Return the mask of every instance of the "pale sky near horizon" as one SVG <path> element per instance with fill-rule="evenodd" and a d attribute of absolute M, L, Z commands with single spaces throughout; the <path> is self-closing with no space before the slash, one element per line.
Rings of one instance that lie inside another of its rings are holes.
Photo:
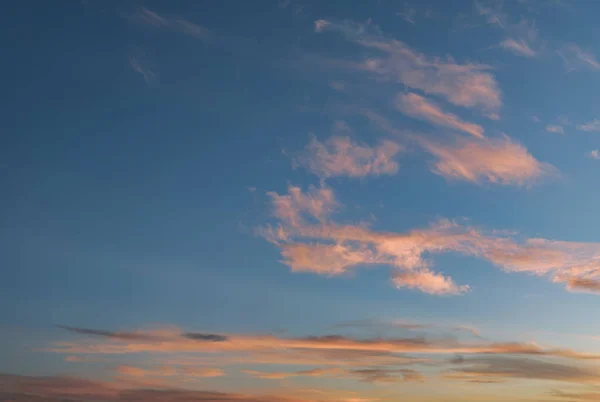
<path fill-rule="evenodd" d="M 82 1 L 38 2 L 28 0 L 3 3 L 2 24 L 4 57 L 1 123 L 0 273 L 0 401 L 75 401 L 409 402 L 600 401 L 600 185 L 600 26 L 596 23 L 600 2 L 567 0 L 461 1 L 323 1 L 311 0 L 251 1 Z"/>

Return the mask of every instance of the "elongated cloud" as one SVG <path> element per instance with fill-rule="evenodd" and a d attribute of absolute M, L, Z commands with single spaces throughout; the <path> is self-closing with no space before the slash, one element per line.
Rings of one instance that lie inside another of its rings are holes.
<path fill-rule="evenodd" d="M 329 138 L 324 144 L 314 137 L 304 152 L 295 160 L 298 164 L 305 167 L 322 178 L 341 176 L 356 177 L 363 177 L 371 175 L 393 175 L 399 170 L 399 164 L 395 159 L 397 155 L 403 148 L 395 142 L 388 140 L 384 140 L 374 147 L 355 142 L 348 137 L 337 136 Z"/>
<path fill-rule="evenodd" d="M 555 133 L 564 134 L 564 129 L 562 126 L 558 125 L 547 125 L 546 127 L 546 131 L 548 132 Z"/>
<path fill-rule="evenodd" d="M 534 57 L 537 53 L 533 50 L 532 50 L 528 43 L 523 40 L 507 39 L 500 43 L 501 47 L 517 55 L 528 57 Z"/>
<path fill-rule="evenodd" d="M 583 49 L 576 44 L 572 43 L 566 43 L 561 45 L 557 51 L 558 55 L 562 58 L 566 68 L 568 71 L 580 69 L 600 71 L 600 64 L 593 53 Z"/>
<path fill-rule="evenodd" d="M 524 272 L 539 276 L 548 276 L 555 282 L 566 284 L 568 291 L 600 291 L 600 244 L 559 241 L 544 239 L 530 239 L 520 242 L 509 236 L 501 236 L 446 220 L 441 220 L 429 227 L 404 233 L 378 232 L 364 226 L 338 224 L 328 215 L 315 220 L 315 214 L 304 201 L 295 206 L 287 202 L 292 199 L 310 199 L 316 195 L 303 195 L 300 189 L 293 187 L 292 195 L 280 195 L 271 193 L 275 215 L 280 218 L 277 227 L 268 226 L 259 232 L 281 248 L 285 263 L 294 271 L 308 271 L 329 276 L 343 274 L 353 267 L 386 265 L 394 269 L 392 279 L 396 286 L 415 289 L 432 294 L 458 294 L 468 291 L 468 285 L 456 285 L 450 277 L 434 272 L 426 256 L 448 252 L 455 252 L 488 260 L 508 272 Z M 492 179 L 513 180 L 523 180 L 531 175 L 529 165 L 521 160 L 514 162 L 520 171 L 514 172 L 510 161 L 496 160 L 478 162 L 477 158 L 485 159 L 485 155 L 477 155 L 476 147 L 464 155 L 464 161 L 450 161 L 459 165 L 453 170 L 473 179 L 478 179 L 472 169 L 496 169 L 491 171 Z M 338 205 L 333 194 L 326 191 L 328 203 Z"/>
<path fill-rule="evenodd" d="M 198 24 L 189 21 L 183 18 L 177 17 L 167 17 L 159 14 L 144 7 L 139 7 L 134 13 L 129 16 L 130 21 L 140 24 L 147 25 L 155 28 L 168 30 L 181 33 L 205 41 L 210 41 L 212 36 L 211 32 L 207 29 Z"/>
<path fill-rule="evenodd" d="M 560 381 L 576 383 L 600 383 L 600 372 L 596 367 L 592 368 L 584 366 L 575 366 L 571 364 L 544 361 L 525 358 L 508 358 L 496 357 L 480 357 L 461 360 L 460 364 L 467 367 L 455 369 L 445 375 L 446 378 L 459 379 L 471 382 L 497 382 L 508 379 L 520 379 L 541 380 Z"/>
<path fill-rule="evenodd" d="M 577 130 L 591 132 L 596 132 L 600 131 L 600 121 L 599 119 L 595 119 L 591 121 L 577 126 Z"/>
<path fill-rule="evenodd" d="M 396 100 L 396 107 L 403 113 L 414 118 L 426 121 L 432 124 L 464 132 L 479 138 L 483 138 L 484 129 L 480 126 L 476 124 L 463 121 L 457 116 L 453 114 L 443 112 L 439 106 L 434 102 L 414 93 L 399 94 Z"/>
<path fill-rule="evenodd" d="M 512 23 L 506 13 L 502 11 L 500 7 L 489 7 L 485 6 L 479 2 L 475 2 L 476 8 L 480 15 L 485 17 L 488 23 L 502 30 L 507 38 L 499 44 L 499 47 L 518 56 L 533 58 L 537 55 L 536 48 L 539 48 L 538 33 L 534 25 L 525 19 L 523 19 L 518 23 Z"/>
<path fill-rule="evenodd" d="M 340 33 L 349 40 L 365 48 L 379 51 L 382 55 L 364 59 L 359 63 L 358 68 L 373 75 L 389 80 L 394 80 L 415 89 L 419 89 L 429 94 L 441 96 L 454 105 L 465 107 L 475 107 L 483 110 L 488 114 L 493 114 L 502 106 L 501 94 L 494 76 L 490 73 L 491 67 L 480 64 L 459 64 L 450 58 L 443 60 L 439 58 L 426 56 L 412 49 L 403 42 L 370 32 L 377 32 L 376 27 L 348 22 L 339 23 L 326 20 L 320 20 L 315 23 L 316 32 L 333 31 Z"/>
<path fill-rule="evenodd" d="M 475 141 L 469 141 L 458 139 L 456 145 L 446 145 L 425 141 L 421 142 L 425 149 L 437 158 L 433 165 L 433 172 L 448 178 L 476 182 L 488 182 L 509 185 L 525 186 L 533 183 L 544 176 L 552 175 L 556 170 L 549 164 L 540 162 L 533 157 L 524 146 L 514 142 L 506 135 L 500 138 Z"/>
<path fill-rule="evenodd" d="M 173 331 L 172 336 L 166 336 L 164 331 L 160 331 L 163 340 L 119 339 L 107 338 L 99 340 L 87 339 L 80 341 L 58 342 L 49 351 L 68 354 L 79 353 L 116 355 L 121 354 L 184 352 L 189 353 L 259 353 L 280 352 L 285 353 L 298 352 L 311 357 L 313 352 L 337 354 L 349 359 L 358 356 L 363 356 L 367 358 L 362 364 L 369 365 L 368 359 L 386 354 L 411 353 L 438 355 L 464 354 L 469 355 L 485 354 L 490 355 L 512 355 L 546 357 L 557 357 L 575 360 L 600 360 L 600 354 L 582 353 L 568 349 L 548 348 L 532 343 L 506 342 L 462 342 L 452 339 L 429 339 L 422 337 L 388 338 L 374 338 L 360 339 L 339 335 L 308 336 L 304 337 L 288 338 L 269 335 L 226 334 L 228 341 L 215 343 L 198 343 L 182 336 L 180 331 Z M 128 367 L 125 371 L 141 377 L 147 372 L 143 369 Z M 172 369 L 162 367 L 159 372 L 170 374 Z M 407 364 L 424 361 L 406 359 L 403 363 Z M 296 360 L 281 364 L 296 365 Z M 403 364 L 392 361 L 393 365 Z"/>
<path fill-rule="evenodd" d="M 142 65 L 141 61 L 135 56 L 130 56 L 129 61 L 130 65 L 134 71 L 142 75 L 146 83 L 152 83 L 156 78 L 156 74 L 148 68 Z"/>
<path fill-rule="evenodd" d="M 178 401 L 215 402 L 307 402 L 310 400 L 285 397 L 262 395 L 257 396 L 182 389 L 122 388 L 114 382 L 102 381 L 93 381 L 72 377 L 41 377 L 10 375 L 0 375 L 0 400 L 18 402 L 62 402 L 66 401 L 81 402 L 87 401 L 104 402 L 132 402 L 136 401 L 153 402 Z"/>

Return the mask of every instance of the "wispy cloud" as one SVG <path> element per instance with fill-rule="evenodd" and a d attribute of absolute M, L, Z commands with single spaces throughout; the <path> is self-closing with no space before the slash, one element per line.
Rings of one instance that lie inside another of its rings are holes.
<path fill-rule="evenodd" d="M 305 167 L 323 179 L 338 176 L 361 177 L 372 175 L 393 175 L 399 170 L 399 164 L 395 159 L 397 155 L 403 148 L 395 142 L 388 140 L 384 140 L 374 147 L 356 142 L 349 137 L 337 136 L 329 138 L 324 144 L 313 137 L 305 152 L 294 159 L 297 164 Z"/>
<path fill-rule="evenodd" d="M 531 155 L 524 146 L 514 142 L 506 135 L 500 138 L 477 140 L 458 139 L 454 145 L 445 145 L 426 140 L 420 141 L 424 148 L 438 159 L 433 163 L 433 172 L 447 178 L 475 182 L 487 182 L 509 185 L 526 186 L 534 183 L 542 177 L 550 175 L 557 171 L 551 165 L 540 162 Z"/>
<path fill-rule="evenodd" d="M 422 269 L 418 271 L 399 272 L 393 275 L 392 279 L 394 284 L 399 288 L 417 289 L 425 293 L 436 295 L 441 295 L 462 294 L 468 292 L 470 288 L 468 285 L 456 285 L 452 279 L 426 269 Z"/>
<path fill-rule="evenodd" d="M 512 53 L 518 56 L 529 57 L 533 57 L 537 56 L 539 46 L 538 33 L 534 25 L 530 21 L 523 19 L 518 23 L 511 23 L 508 15 L 500 7 L 501 3 L 497 3 L 493 6 L 488 6 L 484 5 L 480 2 L 476 1 L 475 3 L 477 11 L 481 16 L 485 17 L 488 23 L 502 30 L 506 38 L 499 43 L 499 47 Z"/>
<path fill-rule="evenodd" d="M 415 26 L 416 9 L 408 5 L 408 3 L 404 3 L 404 6 L 403 11 L 395 13 L 397 15 L 405 21 Z"/>
<path fill-rule="evenodd" d="M 564 134 L 564 129 L 562 126 L 558 125 L 547 125 L 546 127 L 546 131 L 551 133 L 555 133 Z"/>
<path fill-rule="evenodd" d="M 130 21 L 160 29 L 163 29 L 181 33 L 204 41 L 211 41 L 213 36 L 209 30 L 200 25 L 179 17 L 169 17 L 161 15 L 156 12 L 152 11 L 145 7 L 139 7 L 136 11 L 128 16 Z"/>
<path fill-rule="evenodd" d="M 314 23 L 316 32 L 332 31 L 340 33 L 349 40 L 367 49 L 379 51 L 381 55 L 362 59 L 354 67 L 380 79 L 397 81 L 409 87 L 420 90 L 426 93 L 443 97 L 454 105 L 465 107 L 475 107 L 483 110 L 486 115 L 495 113 L 502 105 L 501 94 L 490 66 L 470 63 L 460 64 L 450 57 L 445 60 L 439 58 L 427 56 L 412 49 L 403 42 L 385 37 L 378 32 L 378 28 L 369 24 L 360 24 L 349 22 L 338 23 L 326 20 L 319 20 Z"/>
<path fill-rule="evenodd" d="M 317 335 L 289 338 L 271 335 L 225 334 L 229 341 L 220 343 L 196 343 L 182 336 L 180 330 L 173 330 L 170 335 L 161 341 L 134 339 L 115 339 L 107 338 L 95 341 L 88 339 L 79 341 L 57 342 L 54 347 L 46 350 L 51 352 L 68 354 L 79 353 L 116 355 L 125 354 L 181 352 L 192 353 L 214 353 L 219 352 L 236 353 L 256 353 L 258 358 L 262 354 L 288 351 L 291 360 L 279 364 L 297 365 L 299 363 L 292 358 L 294 353 L 299 353 L 312 358 L 315 351 L 322 354 L 330 352 L 332 357 L 343 358 L 351 360 L 361 356 L 367 358 L 359 364 L 372 365 L 369 359 L 389 353 L 407 353 L 445 356 L 458 354 L 467 355 L 499 355 L 534 356 L 539 358 L 550 357 L 584 361 L 595 361 L 600 360 L 599 354 L 577 352 L 569 349 L 543 347 L 534 343 L 506 342 L 463 342 L 447 338 L 399 337 L 356 338 L 340 335 Z M 386 365 L 416 364 L 428 361 L 421 359 L 411 359 L 407 356 L 397 356 L 405 359 L 403 363 L 393 360 Z M 125 371 L 134 375 L 144 375 L 148 370 L 128 367 Z M 158 372 L 162 375 L 173 375 L 173 367 L 160 367 Z M 319 373 L 308 371 L 302 375 L 318 375 L 333 371 L 328 370 Z M 166 336 L 163 329 L 160 336 Z M 314 362 L 305 364 L 314 366 Z M 256 363 L 263 363 L 259 359 Z"/>
<path fill-rule="evenodd" d="M 415 93 L 408 93 L 406 94 L 399 94 L 396 99 L 396 107 L 403 113 L 414 118 L 427 121 L 435 125 L 445 127 L 464 132 L 479 138 L 483 138 L 484 128 L 476 124 L 463 121 L 456 115 L 442 111 L 439 105 Z"/>
<path fill-rule="evenodd" d="M 504 48 L 506 50 L 510 51 L 515 54 L 527 57 L 534 57 L 537 53 L 531 49 L 528 43 L 522 40 L 506 39 L 500 43 L 500 47 Z"/>
<path fill-rule="evenodd" d="M 509 379 L 522 379 L 539 380 L 560 381 L 576 383 L 600 383 L 600 372 L 596 367 L 577 366 L 570 364 L 537 360 L 527 358 L 485 357 L 456 360 L 460 365 L 467 367 L 456 368 L 449 372 L 445 373 L 445 378 L 456 379 L 471 382 L 497 382 Z"/>
<path fill-rule="evenodd" d="M 475 337 L 483 339 L 479 329 L 471 325 L 446 325 L 438 323 L 426 323 L 394 319 L 392 320 L 369 320 L 358 320 L 341 323 L 334 326 L 334 328 L 360 328 L 370 330 L 380 331 L 382 329 L 399 329 L 411 331 L 417 331 L 440 330 L 450 331 L 454 333 L 461 332 L 466 333 Z"/>
<path fill-rule="evenodd" d="M 142 65 L 142 64 L 138 58 L 134 56 L 129 56 L 129 63 L 132 69 L 136 72 L 142 75 L 146 83 L 153 83 L 156 79 L 156 74 L 148 68 Z"/>
<path fill-rule="evenodd" d="M 600 121 L 599 119 L 595 119 L 591 121 L 580 125 L 577 125 L 577 130 L 591 132 L 596 132 L 600 131 Z"/>
<path fill-rule="evenodd" d="M 552 390 L 550 395 L 557 398 L 561 398 L 562 400 L 577 401 L 596 401 L 600 400 L 600 393 L 596 392 L 584 392 L 580 393 L 570 392 L 566 392 L 559 390 Z"/>
<path fill-rule="evenodd" d="M 307 400 L 295 398 L 263 395 L 233 394 L 206 391 L 190 390 L 156 386 L 152 387 L 122 387 L 118 382 L 100 381 L 93 381 L 72 377 L 41 377 L 10 375 L 0 375 L 0 400 L 19 402 L 61 402 L 66 400 L 73 401 L 124 402 L 128 401 L 161 402 L 167 401 L 228 402 L 307 402 Z"/>
<path fill-rule="evenodd" d="M 556 52 L 562 59 L 565 65 L 565 68 L 569 71 L 583 69 L 596 71 L 600 70 L 600 64 L 593 53 L 590 51 L 584 50 L 576 44 L 572 43 L 565 43 L 560 46 Z"/>

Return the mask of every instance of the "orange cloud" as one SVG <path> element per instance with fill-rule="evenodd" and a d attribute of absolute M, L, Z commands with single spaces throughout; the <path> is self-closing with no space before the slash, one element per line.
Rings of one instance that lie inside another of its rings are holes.
<path fill-rule="evenodd" d="M 466 226 L 447 220 L 441 220 L 426 229 L 413 230 L 407 233 L 377 232 L 365 226 L 341 225 L 332 220 L 330 216 L 320 212 L 325 209 L 322 201 L 293 203 L 289 200 L 319 200 L 323 198 L 329 201 L 324 205 L 338 205 L 332 192 L 326 191 L 327 197 L 315 196 L 315 188 L 306 196 L 295 186 L 291 195 L 280 195 L 271 193 L 276 216 L 280 217 L 278 226 L 263 228 L 260 233 L 281 248 L 285 263 L 294 271 L 313 272 L 330 276 L 343 274 L 351 268 L 368 265 L 387 265 L 394 268 L 393 279 L 396 286 L 416 289 L 433 294 L 459 294 L 468 290 L 467 285 L 457 285 L 450 278 L 431 271 L 431 264 L 426 257 L 434 254 L 454 252 L 486 259 L 508 272 L 525 272 L 541 276 L 548 275 L 555 282 L 566 283 L 569 290 L 599 291 L 596 285 L 600 279 L 600 244 L 557 241 L 545 239 L 530 239 L 520 242 L 508 235 L 489 234 L 477 228 Z"/>
<path fill-rule="evenodd" d="M 488 181 L 494 183 L 523 186 L 533 183 L 541 177 L 552 174 L 555 170 L 551 165 L 537 161 L 527 150 L 524 146 L 514 142 L 507 136 L 496 139 L 475 140 L 469 141 L 459 139 L 456 145 L 444 145 L 424 140 L 420 141 L 424 148 L 438 159 L 434 163 L 433 172 L 448 178 L 475 182 Z"/>
<path fill-rule="evenodd" d="M 399 94 L 396 99 L 396 107 L 403 113 L 414 118 L 427 121 L 436 125 L 464 132 L 478 138 L 483 138 L 484 128 L 476 124 L 463 121 L 457 116 L 453 114 L 444 112 L 441 109 L 436 103 L 414 93 Z"/>
<path fill-rule="evenodd" d="M 371 175 L 389 175 L 394 174 L 398 171 L 399 165 L 393 158 L 403 149 L 399 144 L 389 140 L 381 141 L 379 145 L 374 147 L 355 142 L 348 137 L 335 136 L 329 139 L 324 143 L 319 142 L 316 138 L 312 139 L 305 152 L 298 157 L 295 162 L 305 167 L 322 178 L 341 176 L 358 177 L 363 177 Z"/>
<path fill-rule="evenodd" d="M 365 357 L 381 356 L 377 353 L 417 353 L 438 355 L 455 354 L 504 354 L 550 356 L 581 360 L 600 360 L 600 355 L 580 353 L 567 349 L 545 348 L 532 343 L 507 342 L 507 343 L 487 342 L 464 343 L 454 340 L 431 340 L 420 337 L 410 338 L 392 338 L 356 339 L 339 335 L 312 336 L 296 338 L 286 338 L 269 335 L 242 335 L 226 334 L 227 340 L 222 342 L 197 342 L 185 337 L 181 330 L 173 330 L 168 337 L 163 330 L 155 332 L 162 334 L 160 339 L 128 339 L 107 337 L 98 342 L 94 342 L 89 339 L 81 342 L 59 342 L 48 351 L 67 354 L 76 353 L 97 354 L 165 353 L 176 352 L 199 353 L 215 353 L 288 351 L 302 353 L 310 356 L 312 352 L 329 353 L 351 359 L 364 353 L 376 353 Z M 136 368 L 126 367 L 125 373 L 142 376 L 147 372 Z M 173 373 L 170 368 L 162 368 L 158 373 Z M 409 358 L 404 364 L 412 363 Z M 156 331 L 147 331 L 149 335 Z"/>
<path fill-rule="evenodd" d="M 428 270 L 422 270 L 418 271 L 402 272 L 396 273 L 393 277 L 393 283 L 399 288 L 405 287 L 419 290 L 425 293 L 438 295 L 449 294 L 459 294 L 467 292 L 470 289 L 468 285 L 457 286 L 452 279 L 439 274 L 434 273 Z"/>

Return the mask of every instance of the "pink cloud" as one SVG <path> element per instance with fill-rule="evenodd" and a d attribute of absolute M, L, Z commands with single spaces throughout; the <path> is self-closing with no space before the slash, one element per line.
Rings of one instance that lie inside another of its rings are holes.
<path fill-rule="evenodd" d="M 543 176 L 550 175 L 556 171 L 551 165 L 537 161 L 527 150 L 524 146 L 514 142 L 506 135 L 501 138 L 469 141 L 459 139 L 455 145 L 444 145 L 427 141 L 420 141 L 424 148 L 438 159 L 434 163 L 434 172 L 447 178 L 475 182 L 488 181 L 494 183 L 523 186 L 533 183 Z"/>
<path fill-rule="evenodd" d="M 369 23 L 365 24 L 358 24 L 349 22 L 337 23 L 319 19 L 316 23 L 318 33 L 329 30 L 339 32 L 348 39 L 366 48 L 378 50 L 383 55 L 369 58 L 361 62 L 357 68 L 384 79 L 397 81 L 412 88 L 421 90 L 426 93 L 443 97 L 454 105 L 465 107 L 476 107 L 484 110 L 486 115 L 495 113 L 502 105 L 501 94 L 494 76 L 490 73 L 491 67 L 486 65 L 469 63 L 459 64 L 449 57 L 445 60 L 440 58 L 427 56 L 412 49 L 403 42 L 385 37 L 379 32 L 377 27 Z"/>
<path fill-rule="evenodd" d="M 468 292 L 469 286 L 465 285 L 461 286 L 457 286 L 452 279 L 439 274 L 434 273 L 428 270 L 422 270 L 420 271 L 401 272 L 394 275 L 393 280 L 394 284 L 399 288 L 405 287 L 419 290 L 423 292 L 436 295 L 453 294 L 459 294 Z"/>
<path fill-rule="evenodd" d="M 500 46 L 506 50 L 510 51 L 515 54 L 527 57 L 535 57 L 536 53 L 529 45 L 525 40 L 506 39 L 500 43 Z"/>
<path fill-rule="evenodd" d="M 285 263 L 295 271 L 312 272 L 329 276 L 342 274 L 352 267 L 386 265 L 395 269 L 392 278 L 396 286 L 417 289 L 430 294 L 460 294 L 469 290 L 467 285 L 457 285 L 449 278 L 432 271 L 430 262 L 425 257 L 435 254 L 453 252 L 485 259 L 509 272 L 523 272 L 541 276 L 550 276 L 554 282 L 566 283 L 569 290 L 586 289 L 590 291 L 597 290 L 594 285 L 595 281 L 600 281 L 600 244 L 559 241 L 544 239 L 528 239 L 520 243 L 509 235 L 490 234 L 477 228 L 466 226 L 447 220 L 441 220 L 428 228 L 410 231 L 406 233 L 378 232 L 365 226 L 339 224 L 330 218 L 311 223 L 306 220 L 294 218 L 302 214 L 298 211 L 284 215 L 293 217 L 279 221 L 281 235 L 276 231 L 263 231 L 272 236 L 271 240 L 281 248 Z"/>
<path fill-rule="evenodd" d="M 443 112 L 439 106 L 434 102 L 414 93 L 399 94 L 396 100 L 396 107 L 403 113 L 409 116 L 422 120 L 424 120 L 436 125 L 464 132 L 479 138 L 483 138 L 484 129 L 480 126 L 476 124 L 463 121 L 457 116 L 453 114 Z"/>
<path fill-rule="evenodd" d="M 392 175 L 398 171 L 399 165 L 395 158 L 398 153 L 403 149 L 399 144 L 389 140 L 383 140 L 377 146 L 373 147 L 355 142 L 348 137 L 335 136 L 329 139 L 324 143 L 319 142 L 316 138 L 313 138 L 303 154 L 296 159 L 296 163 L 305 167 L 322 178 L 341 176 L 358 177 L 363 177 L 371 175 Z"/>

